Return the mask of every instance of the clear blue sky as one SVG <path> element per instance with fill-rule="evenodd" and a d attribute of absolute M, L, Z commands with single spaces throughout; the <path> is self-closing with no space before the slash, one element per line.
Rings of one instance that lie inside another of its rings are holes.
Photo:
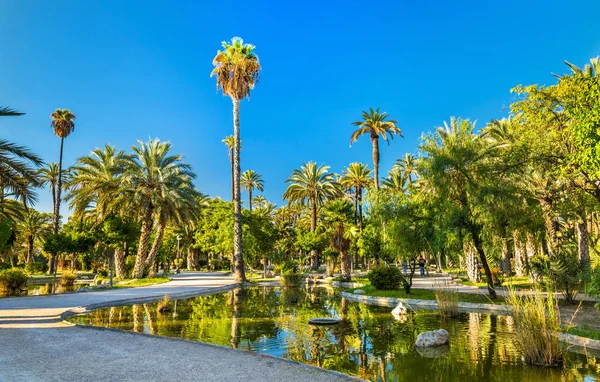
<path fill-rule="evenodd" d="M 454 115 L 484 122 L 504 115 L 512 99 L 509 89 L 520 83 L 553 83 L 551 72 L 564 73 L 563 59 L 581 65 L 600 53 L 598 26 L 600 1 L 479 1 L 320 1 L 284 2 L 84 1 L 0 0 L 0 104 L 28 113 L 22 118 L 4 118 L 0 123 L 0 136 L 31 148 L 49 162 L 58 160 L 59 140 L 53 134 L 48 117 L 56 107 L 71 109 L 77 115 L 75 132 L 66 140 L 64 161 L 67 166 L 106 142 L 127 149 L 139 139 L 158 138 L 172 142 L 177 152 L 183 153 L 198 175 L 197 187 L 207 194 L 229 198 L 230 184 L 229 162 L 221 139 L 232 132 L 231 101 L 216 93 L 214 80 L 209 77 L 211 62 L 221 42 L 237 35 L 256 45 L 263 67 L 260 84 L 241 108 L 242 169 L 253 169 L 264 176 L 266 197 L 279 205 L 290 172 L 309 160 L 329 164 L 336 173 L 353 160 L 371 164 L 370 140 L 362 139 L 350 149 L 351 122 L 357 120 L 364 108 L 380 106 L 398 120 L 405 136 L 382 148 L 382 172 L 386 172 L 402 153 L 415 151 L 420 135 Z M 51 211 L 50 194 L 43 190 L 38 209 Z"/>

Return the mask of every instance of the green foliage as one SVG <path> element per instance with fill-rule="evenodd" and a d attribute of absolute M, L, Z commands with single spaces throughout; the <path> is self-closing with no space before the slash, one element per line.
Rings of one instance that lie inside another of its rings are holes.
<path fill-rule="evenodd" d="M 305 277 L 303 274 L 299 273 L 288 273 L 286 274 L 282 274 L 281 278 L 282 284 L 285 287 L 296 287 L 300 285 L 304 279 Z"/>
<path fill-rule="evenodd" d="M 580 275 L 582 268 L 578 258 L 577 248 L 576 245 L 570 244 L 561 247 L 559 251 L 552 259 L 550 263 L 548 275 L 551 282 L 557 290 L 561 291 L 567 302 L 572 302 L 578 293 L 578 289 L 580 286 Z"/>
<path fill-rule="evenodd" d="M 61 277 L 60 284 L 63 286 L 73 286 L 77 278 L 76 274 L 73 273 L 68 271 L 64 271 L 66 272 L 63 272 Z"/>
<path fill-rule="evenodd" d="M 70 236 L 62 233 L 49 235 L 44 243 L 43 248 L 45 252 L 57 255 L 74 252 L 76 245 Z"/>
<path fill-rule="evenodd" d="M 370 282 L 376 289 L 383 290 L 399 290 L 403 280 L 403 276 L 399 268 L 387 266 L 380 266 L 374 268 L 369 272 L 367 276 Z"/>
<path fill-rule="evenodd" d="M 0 271 L 11 268 L 11 264 L 7 262 L 1 262 L 0 260 Z"/>
<path fill-rule="evenodd" d="M 29 274 L 36 274 L 45 273 L 48 269 L 48 267 L 46 263 L 42 262 L 30 262 L 25 265 L 24 270 Z"/>
<path fill-rule="evenodd" d="M 296 274 L 299 270 L 299 266 L 297 262 L 289 259 L 280 264 L 281 275 Z"/>
<path fill-rule="evenodd" d="M 14 225 L 10 219 L 0 219 L 0 253 L 7 252 L 14 242 L 16 237 L 14 230 Z"/>
<path fill-rule="evenodd" d="M 26 273 L 23 270 L 16 268 L 0 271 L 0 294 L 9 296 L 18 295 L 22 293 L 26 286 L 28 278 Z"/>

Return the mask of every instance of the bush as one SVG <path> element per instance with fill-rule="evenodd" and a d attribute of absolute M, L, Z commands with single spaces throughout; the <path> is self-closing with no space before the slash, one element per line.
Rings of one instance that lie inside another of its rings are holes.
<path fill-rule="evenodd" d="M 27 284 L 28 276 L 22 269 L 14 268 L 0 271 L 0 294 L 11 296 L 18 295 L 22 293 L 25 288 Z"/>
<path fill-rule="evenodd" d="M 132 273 L 135 266 L 136 258 L 136 256 L 131 255 L 126 257 L 125 262 L 126 272 L 124 273 L 128 276 L 130 276 Z"/>
<path fill-rule="evenodd" d="M 7 269 L 10 269 L 11 268 L 11 264 L 6 262 L 0 262 L 0 271 Z"/>
<path fill-rule="evenodd" d="M 77 277 L 74 273 L 66 271 L 62 273 L 62 276 L 60 282 L 61 286 L 73 286 Z"/>
<path fill-rule="evenodd" d="M 400 285 L 403 284 L 403 276 L 400 269 L 396 267 L 382 266 L 374 268 L 368 273 L 367 277 L 372 285 L 377 289 L 382 290 L 396 290 L 400 289 Z"/>
<path fill-rule="evenodd" d="M 48 267 L 46 263 L 40 262 L 31 262 L 26 264 L 24 268 L 27 273 L 32 274 L 45 273 L 48 269 Z"/>
<path fill-rule="evenodd" d="M 294 261 L 290 260 L 286 260 L 280 264 L 281 275 L 297 274 L 299 269 L 298 263 Z"/>
<path fill-rule="evenodd" d="M 301 285 L 301 284 L 305 277 L 304 274 L 298 273 L 289 273 L 287 274 L 283 274 L 282 277 L 282 285 L 285 287 L 295 287 Z"/>
<path fill-rule="evenodd" d="M 108 277 L 109 275 L 109 270 L 107 269 L 102 268 L 97 270 L 97 274 L 102 277 Z"/>

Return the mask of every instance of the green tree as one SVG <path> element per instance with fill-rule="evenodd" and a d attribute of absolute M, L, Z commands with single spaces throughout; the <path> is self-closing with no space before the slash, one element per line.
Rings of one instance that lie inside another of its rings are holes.
<path fill-rule="evenodd" d="M 23 218 L 23 219 L 18 222 L 17 229 L 18 234 L 24 238 L 27 246 L 27 254 L 25 257 L 25 262 L 28 263 L 34 261 L 34 247 L 36 240 L 43 242 L 44 238 L 52 232 L 51 229 L 52 216 L 48 214 L 39 212 L 30 208 Z"/>
<path fill-rule="evenodd" d="M 239 111 L 240 101 L 250 96 L 250 92 L 259 80 L 259 72 L 261 67 L 253 45 L 244 43 L 240 37 L 233 37 L 230 43 L 222 42 L 222 50 L 218 51 L 213 61 L 214 68 L 210 75 L 217 77 L 217 90 L 222 90 L 223 94 L 231 98 L 233 105 L 234 143 L 233 155 L 234 213 L 234 254 L 236 262 L 235 267 L 235 278 L 237 282 L 246 282 L 243 259 L 240 184 L 240 134 Z"/>
<path fill-rule="evenodd" d="M 288 200 L 291 203 L 296 203 L 302 206 L 310 206 L 310 226 L 312 233 L 317 229 L 318 208 L 330 199 L 334 199 L 342 195 L 341 187 L 335 180 L 334 174 L 328 173 L 329 166 L 321 165 L 317 166 L 316 162 L 308 162 L 299 169 L 295 169 L 290 177 L 286 181 L 289 185 L 283 195 L 284 200 Z M 317 269 L 319 265 L 317 255 L 315 251 L 312 252 L 312 265 L 313 269 Z"/>
<path fill-rule="evenodd" d="M 352 133 L 350 140 L 350 145 L 357 141 L 360 136 L 368 134 L 370 137 L 372 145 L 372 157 L 374 168 L 374 179 L 375 189 L 379 191 L 379 164 L 380 160 L 379 143 L 379 139 L 382 138 L 389 144 L 389 139 L 392 139 L 395 134 L 402 136 L 400 128 L 396 126 L 397 122 L 396 120 L 388 120 L 389 115 L 385 112 L 380 112 L 380 107 L 375 110 L 374 111 L 371 107 L 368 112 L 363 110 L 362 121 L 355 121 L 351 124 L 359 128 Z"/>
<path fill-rule="evenodd" d="M 258 189 L 260 191 L 264 191 L 264 182 L 261 175 L 252 170 L 246 170 L 241 176 L 241 184 L 242 188 L 246 189 L 248 193 L 248 197 L 249 207 L 250 211 L 252 211 L 253 205 L 252 197 L 252 193 L 254 189 Z"/>
<path fill-rule="evenodd" d="M 340 183 L 347 189 L 352 189 L 354 198 L 356 217 L 355 223 L 362 229 L 363 221 L 363 192 L 371 183 L 372 179 L 372 171 L 368 169 L 368 165 L 356 162 L 349 165 L 343 172 Z"/>
<path fill-rule="evenodd" d="M 324 207 L 324 220 L 333 230 L 330 243 L 331 248 L 340 253 L 341 263 L 341 271 L 343 281 L 350 281 L 351 277 L 350 268 L 350 263 L 348 253 L 351 243 L 353 209 L 351 203 L 344 199 L 336 199 L 328 202 Z"/>

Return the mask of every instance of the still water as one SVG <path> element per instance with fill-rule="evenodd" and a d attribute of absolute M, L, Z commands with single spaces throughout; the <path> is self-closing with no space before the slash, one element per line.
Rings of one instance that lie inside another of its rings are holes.
<path fill-rule="evenodd" d="M 455 319 L 445 320 L 436 312 L 419 312 L 400 321 L 391 316 L 390 308 L 373 307 L 341 299 L 335 290 L 323 288 L 283 288 L 253 287 L 214 295 L 169 301 L 167 312 L 159 312 L 155 303 L 100 309 L 89 314 L 71 318 L 72 322 L 83 324 L 108 327 L 205 342 L 268 354 L 333 370 L 373 381 L 596 381 L 600 373 L 600 363 L 592 356 L 569 352 L 564 367 L 551 369 L 524 365 L 516 341 L 511 317 L 476 313 L 466 313 Z M 433 349 L 418 349 L 413 346 L 419 332 L 443 328 L 450 332 L 450 346 Z M 306 323 L 310 317 L 341 317 L 343 323 L 330 327 L 315 327 Z"/>

